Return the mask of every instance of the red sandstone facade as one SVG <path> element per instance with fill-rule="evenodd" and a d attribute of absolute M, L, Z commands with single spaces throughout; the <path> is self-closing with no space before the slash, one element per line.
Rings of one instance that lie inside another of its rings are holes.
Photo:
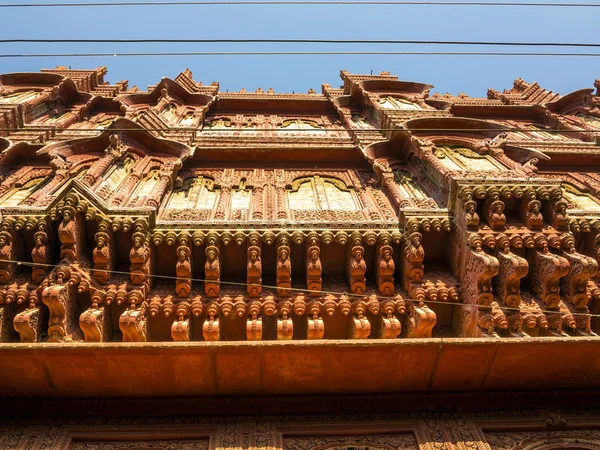
<path fill-rule="evenodd" d="M 106 68 L 79 71 L 59 68 L 38 73 L 0 75 L 0 344 L 1 394 L 14 398 L 200 397 L 223 395 L 321 394 L 315 404 L 335 393 L 422 394 L 411 410 L 435 409 L 436 401 L 425 392 L 442 393 L 448 406 L 455 391 L 526 391 L 542 399 L 551 389 L 588 390 L 570 399 L 593 399 L 600 382 L 598 367 L 600 295 L 600 84 L 562 96 L 518 79 L 509 91 L 489 91 L 486 98 L 430 94 L 431 85 L 401 81 L 385 72 L 374 77 L 343 72 L 340 90 L 324 84 L 321 93 L 220 92 L 217 82 L 203 87 L 188 70 L 143 92 L 124 81 L 111 85 L 103 80 Z M 217 418 L 140 422 L 138 427 L 106 418 L 100 429 L 85 421 L 19 422 L 0 430 L 0 448 L 154 448 L 173 449 L 262 448 L 308 450 L 475 448 L 481 449 L 600 448 L 598 415 L 592 412 L 543 411 L 488 415 L 387 414 L 389 402 L 407 402 L 407 397 L 379 402 L 365 396 L 366 420 L 355 415 L 311 417 L 233 419 L 212 403 Z M 322 408 L 287 399 L 285 413 L 318 413 Z M 535 402 L 501 402 L 505 408 L 542 406 Z M 359 412 L 354 399 L 339 400 L 345 411 Z M 204 414 L 188 404 L 169 412 Z M 253 400 L 243 400 L 240 412 L 253 414 Z M 575 407 L 567 395 L 555 405 Z M 110 403 L 101 403 L 96 412 L 106 414 Z M 263 411 L 277 411 L 275 399 Z"/>

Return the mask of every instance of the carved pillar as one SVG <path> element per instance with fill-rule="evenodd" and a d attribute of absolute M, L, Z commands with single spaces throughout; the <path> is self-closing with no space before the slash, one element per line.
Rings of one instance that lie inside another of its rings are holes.
<path fill-rule="evenodd" d="M 46 231 L 41 230 L 34 233 L 35 246 L 32 250 L 31 254 L 33 262 L 40 265 L 34 265 L 32 271 L 32 281 L 37 284 L 41 283 L 46 276 L 48 268 L 45 264 L 49 263 L 49 258 L 48 237 Z"/>
<path fill-rule="evenodd" d="M 222 185 L 220 191 L 219 195 L 219 199 L 214 218 L 216 220 L 222 220 L 226 219 L 227 213 L 229 210 L 229 206 L 231 194 L 231 186 Z"/>
<path fill-rule="evenodd" d="M 104 156 L 95 162 L 90 168 L 82 179 L 82 183 L 91 188 L 97 181 L 109 168 L 113 164 L 121 157 L 125 150 L 125 147 L 116 134 L 112 134 L 109 137 L 110 146 L 105 149 Z"/>
<path fill-rule="evenodd" d="M 248 282 L 247 291 L 248 295 L 252 297 L 259 297 L 262 291 L 262 266 L 260 240 L 260 236 L 256 233 L 251 233 L 248 237 L 247 260 L 247 284 Z"/>
<path fill-rule="evenodd" d="M 393 249 L 390 244 L 390 240 L 387 236 L 384 238 L 379 240 L 376 251 L 376 261 L 375 265 L 378 290 L 382 295 L 388 296 L 392 295 L 395 289 L 394 284 L 394 278 L 395 264 L 393 258 Z"/>
<path fill-rule="evenodd" d="M 281 234 L 277 241 L 277 266 L 276 270 L 277 290 L 277 294 L 280 296 L 285 297 L 290 295 L 291 281 L 291 258 L 289 242 L 287 235 Z"/>
<path fill-rule="evenodd" d="M 190 296 L 192 282 L 191 281 L 192 272 L 191 247 L 191 235 L 184 233 L 179 236 L 179 245 L 176 250 L 177 254 L 176 273 L 177 277 L 175 289 L 178 296 L 185 298 Z"/>
<path fill-rule="evenodd" d="M 533 257 L 530 264 L 531 290 L 542 302 L 546 308 L 558 308 L 560 299 L 559 283 L 560 279 L 569 273 L 570 265 L 568 260 L 561 256 L 551 253 L 548 248 L 549 243 L 546 237 L 542 234 L 538 234 L 534 237 L 536 249 L 533 252 Z"/>
<path fill-rule="evenodd" d="M 216 233 L 209 233 L 206 239 L 207 242 L 205 252 L 206 256 L 205 269 L 205 292 L 208 297 L 217 297 L 220 291 L 220 277 L 219 238 Z"/>
<path fill-rule="evenodd" d="M 97 244 L 93 251 L 94 270 L 92 272 L 92 276 L 99 284 L 104 285 L 108 283 L 110 279 L 110 272 L 112 269 L 112 262 L 113 244 L 110 233 L 110 227 L 108 222 L 102 221 L 99 225 L 99 230 L 94 237 Z"/>
<path fill-rule="evenodd" d="M 264 185 L 255 184 L 253 191 L 253 194 L 252 219 L 257 220 L 262 220 L 264 212 Z"/>
<path fill-rule="evenodd" d="M 306 270 L 307 284 L 307 289 L 313 292 L 309 292 L 309 295 L 313 296 L 317 296 L 321 295 L 322 281 L 321 274 L 322 276 L 322 267 L 320 257 L 319 236 L 315 233 L 311 233 L 308 237 L 306 242 L 307 248 L 307 266 Z"/>
<path fill-rule="evenodd" d="M 366 270 L 366 264 L 364 260 L 364 248 L 362 245 L 362 237 L 357 233 L 351 237 L 351 242 L 349 248 L 347 263 L 347 273 L 350 284 L 350 289 L 353 294 L 364 294 L 366 287 L 366 280 L 365 276 Z"/>

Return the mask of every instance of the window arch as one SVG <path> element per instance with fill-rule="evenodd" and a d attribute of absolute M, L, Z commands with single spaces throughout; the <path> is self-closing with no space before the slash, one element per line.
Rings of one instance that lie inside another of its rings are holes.
<path fill-rule="evenodd" d="M 211 209 L 215 208 L 218 196 L 218 190 L 215 189 L 214 180 L 202 176 L 185 178 L 180 187 L 176 188 L 172 193 L 167 204 L 166 209 L 172 210 L 195 209 Z"/>
<path fill-rule="evenodd" d="M 422 110 L 423 108 L 419 105 L 410 101 L 403 99 L 388 96 L 386 97 L 380 98 L 379 102 L 383 109 L 409 110 Z"/>
<path fill-rule="evenodd" d="M 19 104 L 33 99 L 43 94 L 39 91 L 29 90 L 24 90 L 26 91 L 21 91 L 10 94 L 4 96 L 0 96 L 0 104 Z"/>
<path fill-rule="evenodd" d="M 319 125 L 316 121 L 300 119 L 291 119 L 283 121 L 279 128 L 280 132 L 292 131 L 301 130 L 308 130 L 306 131 L 302 131 L 302 135 L 327 135 L 326 131 L 323 126 Z"/>
<path fill-rule="evenodd" d="M 19 205 L 39 188 L 49 181 L 50 177 L 39 177 L 30 180 L 21 186 L 19 187 L 15 187 L 9 192 L 5 198 L 0 201 L 0 206 L 6 206 L 10 207 Z"/>
<path fill-rule="evenodd" d="M 321 177 L 317 175 L 312 177 L 298 179 L 293 183 L 292 188 L 288 193 L 288 202 L 290 209 L 303 210 L 351 210 L 356 211 L 361 209 L 360 203 L 354 190 L 347 188 L 343 182 L 335 178 Z"/>
<path fill-rule="evenodd" d="M 496 171 L 507 170 L 504 166 L 489 155 L 482 155 L 469 148 L 456 145 L 437 145 L 434 153 L 441 163 L 451 170 L 463 171 L 467 170 L 472 171 Z"/>

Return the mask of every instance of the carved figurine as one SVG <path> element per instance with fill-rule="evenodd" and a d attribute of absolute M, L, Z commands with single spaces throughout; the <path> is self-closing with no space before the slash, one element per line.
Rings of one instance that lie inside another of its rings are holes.
<path fill-rule="evenodd" d="M 191 277 L 192 273 L 191 266 L 191 250 L 189 246 L 185 245 L 180 245 L 177 249 L 177 253 L 178 259 L 176 265 L 176 273 L 177 277 L 176 284 L 176 292 L 179 297 L 189 297 L 191 290 Z"/>
<path fill-rule="evenodd" d="M 322 280 L 321 276 L 322 272 L 322 267 L 320 259 L 320 249 L 318 245 L 309 246 L 308 252 L 306 276 L 307 276 L 307 289 L 315 292 L 310 292 L 311 297 L 320 295 L 322 284 Z"/>
<path fill-rule="evenodd" d="M 379 246 L 378 253 L 378 259 L 376 268 L 377 272 L 377 283 L 379 292 L 383 295 L 392 295 L 394 291 L 394 279 L 393 277 L 395 269 L 395 264 L 392 256 L 393 250 L 391 246 L 387 244 Z"/>
<path fill-rule="evenodd" d="M 150 257 L 150 251 L 146 243 L 146 237 L 144 233 L 140 232 L 135 232 L 133 235 L 133 246 L 130 252 L 130 258 L 131 264 L 130 273 L 130 277 L 132 284 L 139 285 L 145 284 L 149 281 L 148 277 L 149 273 Z"/>
<path fill-rule="evenodd" d="M 404 287 L 409 293 L 411 289 L 411 283 L 417 283 L 421 282 L 424 271 L 424 267 L 423 263 L 424 257 L 424 250 L 421 244 L 422 235 L 418 232 L 412 232 L 405 244 L 405 256 L 404 279 Z"/>
<path fill-rule="evenodd" d="M 260 255 L 261 249 L 257 246 L 253 245 L 248 247 L 247 277 L 247 284 L 248 282 L 247 291 L 250 297 L 255 297 L 259 296 L 262 290 L 262 264 Z"/>
<path fill-rule="evenodd" d="M 289 289 L 291 288 L 291 271 L 290 248 L 286 241 L 281 243 L 278 248 L 277 273 L 276 272 L 277 282 L 277 293 L 281 296 L 288 296 L 290 293 Z"/>
<path fill-rule="evenodd" d="M 205 252 L 206 256 L 205 269 L 205 292 L 208 297 L 217 297 L 220 291 L 220 273 L 219 250 L 217 246 L 213 245 L 207 245 Z"/>
<path fill-rule="evenodd" d="M 59 239 L 61 243 L 60 256 L 61 259 L 68 258 L 72 261 L 76 261 L 77 257 L 77 251 L 76 247 L 77 241 L 77 226 L 75 216 L 75 209 L 71 206 L 66 206 L 63 211 L 63 219 L 58 229 Z"/>
<path fill-rule="evenodd" d="M 92 257 L 93 255 L 94 267 L 93 276 L 100 284 L 104 284 L 108 283 L 110 276 L 108 271 L 110 270 L 110 236 L 105 232 L 99 231 L 101 232 L 96 233 L 95 237 L 97 244 L 93 251 Z"/>
<path fill-rule="evenodd" d="M 351 290 L 352 294 L 364 294 L 366 287 L 366 280 L 365 276 L 366 268 L 366 264 L 363 257 L 364 255 L 364 248 L 360 245 L 354 245 L 351 250 L 351 257 L 349 267 L 349 271 Z"/>
<path fill-rule="evenodd" d="M 535 198 L 535 194 L 528 196 L 528 198 L 523 200 L 522 209 L 522 219 L 527 227 L 533 230 L 541 230 L 543 223 L 543 217 L 541 213 L 541 202 Z"/>
<path fill-rule="evenodd" d="M 505 204 L 500 200 L 496 200 L 488 199 L 485 204 L 484 209 L 487 222 L 490 227 L 495 230 L 498 229 L 504 229 L 506 222 L 506 218 L 504 212 Z"/>
<path fill-rule="evenodd" d="M 43 231 L 39 231 L 34 234 L 35 247 L 32 250 L 31 254 L 33 262 L 39 264 L 33 267 L 32 274 L 32 281 L 35 283 L 41 283 L 47 274 L 47 268 L 44 264 L 48 263 L 49 252 L 47 246 L 47 234 Z"/>
<path fill-rule="evenodd" d="M 474 230 L 478 229 L 479 225 L 479 220 L 480 222 L 479 216 L 476 211 L 477 207 L 477 203 L 473 200 L 468 200 L 470 201 L 465 202 L 465 207 L 466 211 L 465 216 L 465 221 L 467 229 Z"/>
<path fill-rule="evenodd" d="M 13 238 L 10 232 L 6 231 L 0 231 L 0 283 L 7 283 L 11 281 L 13 277 L 14 263 L 10 262 L 6 262 L 14 259 L 13 244 Z"/>

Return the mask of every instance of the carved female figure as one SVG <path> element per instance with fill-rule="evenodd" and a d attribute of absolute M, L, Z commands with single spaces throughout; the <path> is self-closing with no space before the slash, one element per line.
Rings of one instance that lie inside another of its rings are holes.
<path fill-rule="evenodd" d="M 528 227 L 534 229 L 538 229 L 542 227 L 543 223 L 543 217 L 540 211 L 541 209 L 541 203 L 536 199 L 529 201 L 527 207 L 527 211 L 525 215 L 525 222 Z"/>
<path fill-rule="evenodd" d="M 479 217 L 476 211 L 477 204 L 474 200 L 470 200 L 465 203 L 466 214 L 465 212 L 465 220 L 467 229 L 477 229 L 479 225 Z"/>
<path fill-rule="evenodd" d="M 288 245 L 284 244 L 280 244 L 278 248 L 277 273 L 277 288 L 278 295 L 283 296 L 290 295 L 288 290 L 291 286 L 291 261 L 289 255 L 290 250 Z"/>
<path fill-rule="evenodd" d="M 392 295 L 394 291 L 394 283 L 393 276 L 395 269 L 395 264 L 392 255 L 393 248 L 389 245 L 385 244 L 379 248 L 378 256 L 377 275 L 377 280 L 379 292 L 384 295 Z"/>
<path fill-rule="evenodd" d="M 422 278 L 424 269 L 423 263 L 424 257 L 424 250 L 421 244 L 422 235 L 418 232 L 412 232 L 406 244 L 405 250 L 406 266 L 404 270 L 405 289 L 410 292 L 410 283 L 420 282 Z"/>
<path fill-rule="evenodd" d="M 317 245 L 309 247 L 308 253 L 307 270 L 306 272 L 307 276 L 307 289 L 313 291 L 321 291 L 322 280 L 321 276 L 322 272 L 322 267 L 320 259 L 320 249 Z M 311 292 L 310 295 L 315 296 L 319 295 L 319 292 Z"/>
<path fill-rule="evenodd" d="M 48 250 L 46 245 L 47 241 L 47 235 L 44 231 L 39 231 L 34 234 L 35 247 L 32 250 L 32 259 L 34 263 L 43 264 L 47 263 L 48 259 Z M 32 272 L 32 278 L 33 282 L 38 283 L 42 281 L 46 274 L 47 270 L 45 266 L 34 266 Z"/>
<path fill-rule="evenodd" d="M 177 248 L 177 253 L 178 259 L 176 265 L 176 274 L 178 278 L 176 282 L 176 291 L 178 296 L 183 297 L 189 296 L 191 291 L 191 260 L 190 262 L 191 250 L 187 245 L 182 245 Z"/>
<path fill-rule="evenodd" d="M 109 245 L 110 239 L 107 233 L 103 232 L 98 232 L 95 237 L 97 244 L 93 251 L 94 270 L 93 275 L 98 282 L 105 285 L 109 280 L 109 273 L 107 272 L 110 268 L 110 249 Z"/>
<path fill-rule="evenodd" d="M 248 248 L 247 277 L 247 282 L 250 286 L 247 286 L 247 291 L 250 296 L 259 296 L 262 289 L 260 285 L 262 284 L 262 265 L 260 255 L 260 247 L 253 245 Z"/>
<path fill-rule="evenodd" d="M 366 264 L 363 257 L 364 253 L 364 248 L 360 245 L 356 245 L 352 247 L 351 252 L 352 257 L 350 263 L 350 276 L 351 292 L 357 294 L 363 294 L 366 289 L 366 280 L 364 276 L 366 269 Z"/>
<path fill-rule="evenodd" d="M 504 202 L 499 200 L 495 200 L 491 205 L 490 211 L 488 214 L 488 223 L 492 229 L 499 228 L 503 228 L 506 223 L 506 218 L 504 212 Z"/>
<path fill-rule="evenodd" d="M 73 261 L 76 261 L 76 245 L 77 237 L 75 215 L 75 209 L 71 206 L 66 206 L 63 211 L 63 219 L 58 229 L 59 239 L 62 245 L 61 246 L 60 255 L 61 259 L 67 257 Z"/>
<path fill-rule="evenodd" d="M 149 266 L 150 252 L 145 242 L 147 237 L 141 232 L 135 232 L 133 235 L 133 246 L 130 252 L 131 269 L 130 270 L 130 277 L 132 284 L 141 285 L 147 282 L 147 276 L 149 273 Z"/>
<path fill-rule="evenodd" d="M 220 289 L 219 281 L 220 276 L 219 250 L 216 246 L 210 245 L 206 247 L 205 278 L 205 292 L 207 296 L 212 297 L 218 296 Z"/>
<path fill-rule="evenodd" d="M 7 231 L 0 231 L 0 283 L 6 283 L 12 280 L 13 270 L 12 272 L 13 263 L 5 262 L 4 261 L 13 259 L 13 241 L 11 233 Z"/>

